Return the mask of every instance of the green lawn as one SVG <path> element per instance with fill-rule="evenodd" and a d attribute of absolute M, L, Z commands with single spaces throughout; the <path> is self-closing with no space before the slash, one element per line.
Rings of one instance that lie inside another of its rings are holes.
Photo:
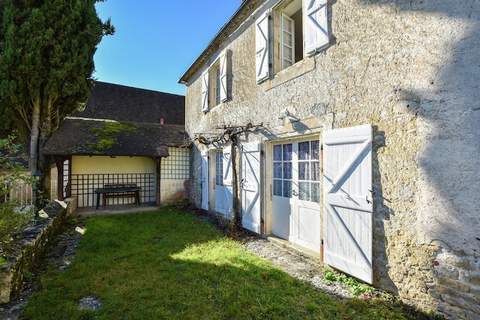
<path fill-rule="evenodd" d="M 296 280 L 275 267 L 269 262 L 249 253 L 238 243 L 225 237 L 212 226 L 176 209 L 168 208 L 158 212 L 120 216 L 90 218 L 86 223 L 87 231 L 80 244 L 75 261 L 66 272 L 51 270 L 41 277 L 41 290 L 33 296 L 25 310 L 24 317 L 28 319 L 370 319 L 409 319 L 399 306 L 382 301 L 340 300 L 325 294 L 300 281 Z M 93 294 L 102 300 L 103 308 L 96 312 L 78 311 L 78 301 L 82 298 Z"/>

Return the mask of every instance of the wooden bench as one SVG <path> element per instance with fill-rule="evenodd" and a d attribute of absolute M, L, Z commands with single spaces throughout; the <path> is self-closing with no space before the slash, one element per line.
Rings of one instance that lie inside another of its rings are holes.
<path fill-rule="evenodd" d="M 103 206 L 106 206 L 108 198 L 129 198 L 134 197 L 136 205 L 140 205 L 140 194 L 141 188 L 134 184 L 105 184 L 103 188 L 99 188 L 95 190 L 96 196 L 96 209 L 98 209 L 100 204 L 100 198 L 103 194 Z"/>

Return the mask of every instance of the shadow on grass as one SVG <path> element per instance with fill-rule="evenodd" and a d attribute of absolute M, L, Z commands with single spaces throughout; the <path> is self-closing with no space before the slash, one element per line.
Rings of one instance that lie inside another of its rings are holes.
<path fill-rule="evenodd" d="M 109 217 L 98 217 L 87 220 L 87 232 L 80 245 L 74 262 L 68 270 L 62 273 L 52 269 L 41 278 L 41 290 L 32 297 L 23 315 L 29 319 L 237 319 L 414 319 L 418 316 L 406 313 L 400 305 L 383 301 L 342 300 L 327 295 L 275 268 L 267 261 L 247 252 L 239 243 L 225 237 L 210 224 L 200 221 L 191 215 L 179 212 L 171 207 L 155 213 Z M 78 311 L 78 303 L 81 298 L 92 295 L 98 297 L 104 306 L 97 312 Z"/>

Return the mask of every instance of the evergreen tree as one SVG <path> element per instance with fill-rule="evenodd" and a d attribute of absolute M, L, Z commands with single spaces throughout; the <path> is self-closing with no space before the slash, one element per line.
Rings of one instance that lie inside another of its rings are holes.
<path fill-rule="evenodd" d="M 51 133 L 57 128 L 64 117 L 86 102 L 92 82 L 92 74 L 94 70 L 94 54 L 99 43 L 104 35 L 113 34 L 114 29 L 109 20 L 103 23 L 97 15 L 95 4 L 100 0 L 2 0 L 0 6 L 0 99 L 2 116 L 14 122 L 19 134 L 29 143 L 29 165 L 31 173 L 46 173 L 47 165 L 40 152 L 42 146 Z"/>

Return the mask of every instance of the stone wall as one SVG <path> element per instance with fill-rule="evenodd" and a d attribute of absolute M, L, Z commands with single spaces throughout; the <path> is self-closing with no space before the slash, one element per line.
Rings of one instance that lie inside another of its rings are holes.
<path fill-rule="evenodd" d="M 13 250 L 6 259 L 7 263 L 0 266 L 0 303 L 7 303 L 18 295 L 22 289 L 24 278 L 27 273 L 32 271 L 35 266 L 44 253 L 47 247 L 63 227 L 67 213 L 68 208 L 65 209 L 55 202 L 51 202 L 44 210 L 50 217 L 46 219 L 37 218 L 34 223 L 25 228 L 23 232 L 14 239 Z"/>
<path fill-rule="evenodd" d="M 233 69 L 232 100 L 216 107 L 204 115 L 201 111 L 201 82 L 197 79 L 205 67 L 201 68 L 188 84 L 186 102 L 186 128 L 190 135 L 201 132 L 213 132 L 218 125 L 263 122 L 268 131 L 248 139 L 267 140 L 293 132 L 278 117 L 286 108 L 305 125 L 293 129 L 298 135 L 308 132 L 320 132 L 327 127 L 339 128 L 370 123 L 374 128 L 374 283 L 398 295 L 406 302 L 422 309 L 439 311 L 450 317 L 470 319 L 479 317 L 480 227 L 478 209 L 480 202 L 480 77 L 480 0 L 344 0 L 329 2 L 332 36 L 331 46 L 313 58 L 306 59 L 260 85 L 255 81 L 255 42 L 254 17 L 250 19 L 225 41 L 220 50 L 227 47 L 232 51 Z M 200 206 L 200 148 L 198 144 L 194 149 L 193 172 L 193 201 Z"/>

